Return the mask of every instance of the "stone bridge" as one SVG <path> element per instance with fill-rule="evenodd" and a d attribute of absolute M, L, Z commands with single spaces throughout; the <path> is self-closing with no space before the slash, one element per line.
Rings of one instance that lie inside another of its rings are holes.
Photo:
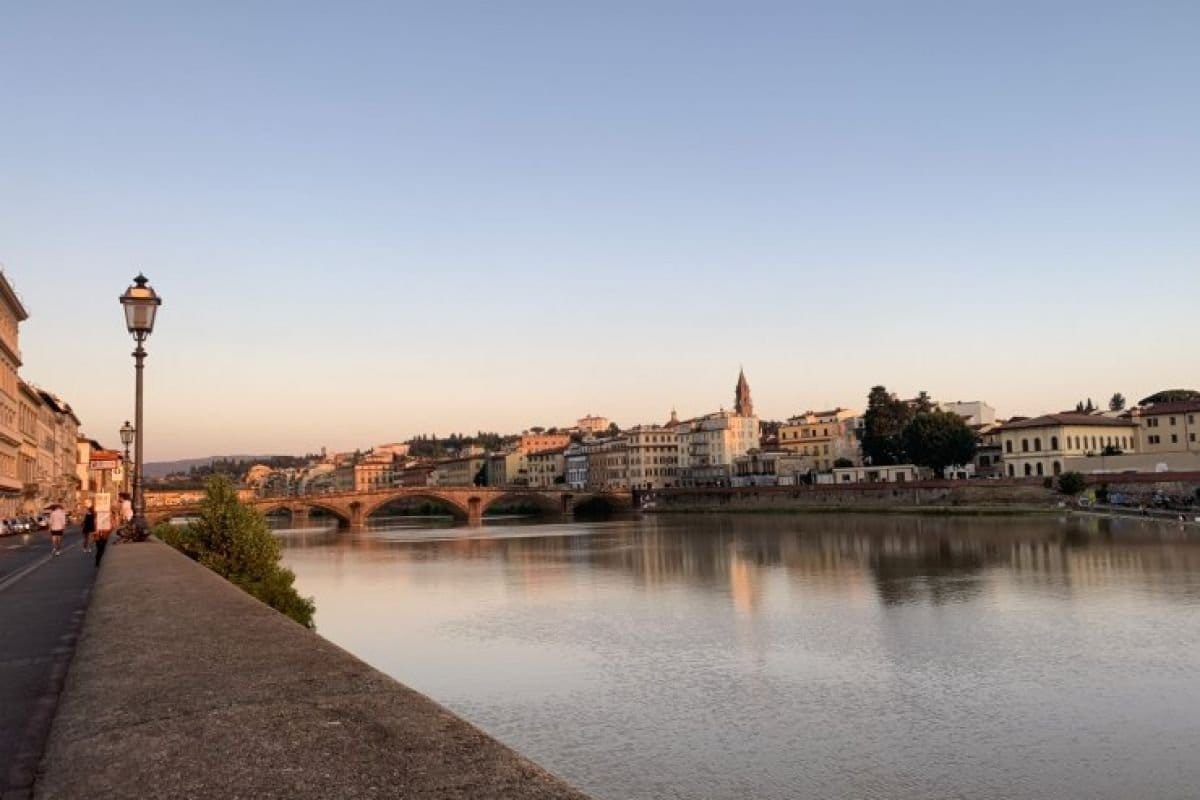
<path fill-rule="evenodd" d="M 601 500 L 617 509 L 630 509 L 634 503 L 630 492 L 598 492 L 510 487 L 426 487 L 404 487 L 363 492 L 351 492 L 264 498 L 245 498 L 244 502 L 267 514 L 286 509 L 297 521 L 306 520 L 311 511 L 318 510 L 336 518 L 341 526 L 356 530 L 364 528 L 368 518 L 387 505 L 404 500 L 433 502 L 445 506 L 455 518 L 472 526 L 480 525 L 485 512 L 497 503 L 526 502 L 534 504 L 547 516 L 564 517 L 572 515 L 576 507 L 588 501 Z M 199 512 L 198 504 L 185 502 L 172 505 L 159 505 L 148 492 L 146 515 L 151 524 L 177 517 L 191 516 Z"/>

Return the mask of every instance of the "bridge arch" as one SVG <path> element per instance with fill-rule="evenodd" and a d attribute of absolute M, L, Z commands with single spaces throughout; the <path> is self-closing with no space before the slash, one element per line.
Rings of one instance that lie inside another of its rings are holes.
<path fill-rule="evenodd" d="M 490 493 L 485 497 L 480 497 L 479 515 L 481 516 L 494 506 L 510 502 L 525 502 L 537 507 L 544 515 L 554 517 L 563 516 L 570 512 L 570 495 L 550 495 L 543 491 L 517 487 L 497 493 Z"/>
<path fill-rule="evenodd" d="M 372 500 L 361 505 L 359 510 L 360 518 L 363 523 L 376 513 L 385 507 L 398 501 L 407 500 L 430 502 L 446 507 L 457 522 L 470 519 L 470 507 L 458 498 L 432 488 L 428 490 L 414 491 L 410 487 Z"/>

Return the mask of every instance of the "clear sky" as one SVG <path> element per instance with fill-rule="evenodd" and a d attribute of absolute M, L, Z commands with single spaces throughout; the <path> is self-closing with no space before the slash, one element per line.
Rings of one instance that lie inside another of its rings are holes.
<path fill-rule="evenodd" d="M 728 407 L 743 363 L 761 416 L 775 418 L 826 405 L 861 407 L 871 384 L 947 400 L 987 399 L 1004 415 L 1045 413 L 1120 391 L 1133 399 L 1165 387 L 1200 385 L 1196 340 L 1200 278 L 1200 4 L 1193 2 L 802 2 L 206 3 L 7 3 L 0 26 L 0 260 L 33 315 L 21 330 L 25 375 L 74 403 L 89 434 L 111 444 L 132 407 L 132 360 L 116 297 L 141 269 L 165 298 L 147 366 L 147 458 L 363 447 L 412 435 L 562 425 L 589 411 L 627 425 Z"/>

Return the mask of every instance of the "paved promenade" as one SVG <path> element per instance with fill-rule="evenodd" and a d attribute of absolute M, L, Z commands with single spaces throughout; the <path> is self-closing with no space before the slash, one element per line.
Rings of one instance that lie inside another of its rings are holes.
<path fill-rule="evenodd" d="M 105 555 L 35 788 L 35 797 L 152 800 L 156 798 L 440 798 L 511 798 L 515 800 L 585 800 L 585 796 L 422 695 L 402 685 L 278 613 L 162 543 L 122 544 Z"/>
<path fill-rule="evenodd" d="M 82 553 L 78 529 L 72 529 L 64 538 L 64 552 L 57 558 L 50 557 L 50 536 L 45 532 L 0 538 L 0 666 L 0 799 L 20 800 L 29 797 L 38 763 L 43 753 L 59 695 L 82 623 L 95 574 L 91 553 Z"/>

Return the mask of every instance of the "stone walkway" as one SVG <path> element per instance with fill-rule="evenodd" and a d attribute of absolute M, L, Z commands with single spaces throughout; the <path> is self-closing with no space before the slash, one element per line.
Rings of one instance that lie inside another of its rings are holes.
<path fill-rule="evenodd" d="M 23 800 L 31 795 L 32 784 L 43 753 L 59 697 L 83 621 L 95 575 L 91 552 L 83 554 L 77 529 L 64 536 L 64 551 L 58 558 L 50 555 L 50 536 L 45 532 L 0 538 L 0 799 Z"/>

